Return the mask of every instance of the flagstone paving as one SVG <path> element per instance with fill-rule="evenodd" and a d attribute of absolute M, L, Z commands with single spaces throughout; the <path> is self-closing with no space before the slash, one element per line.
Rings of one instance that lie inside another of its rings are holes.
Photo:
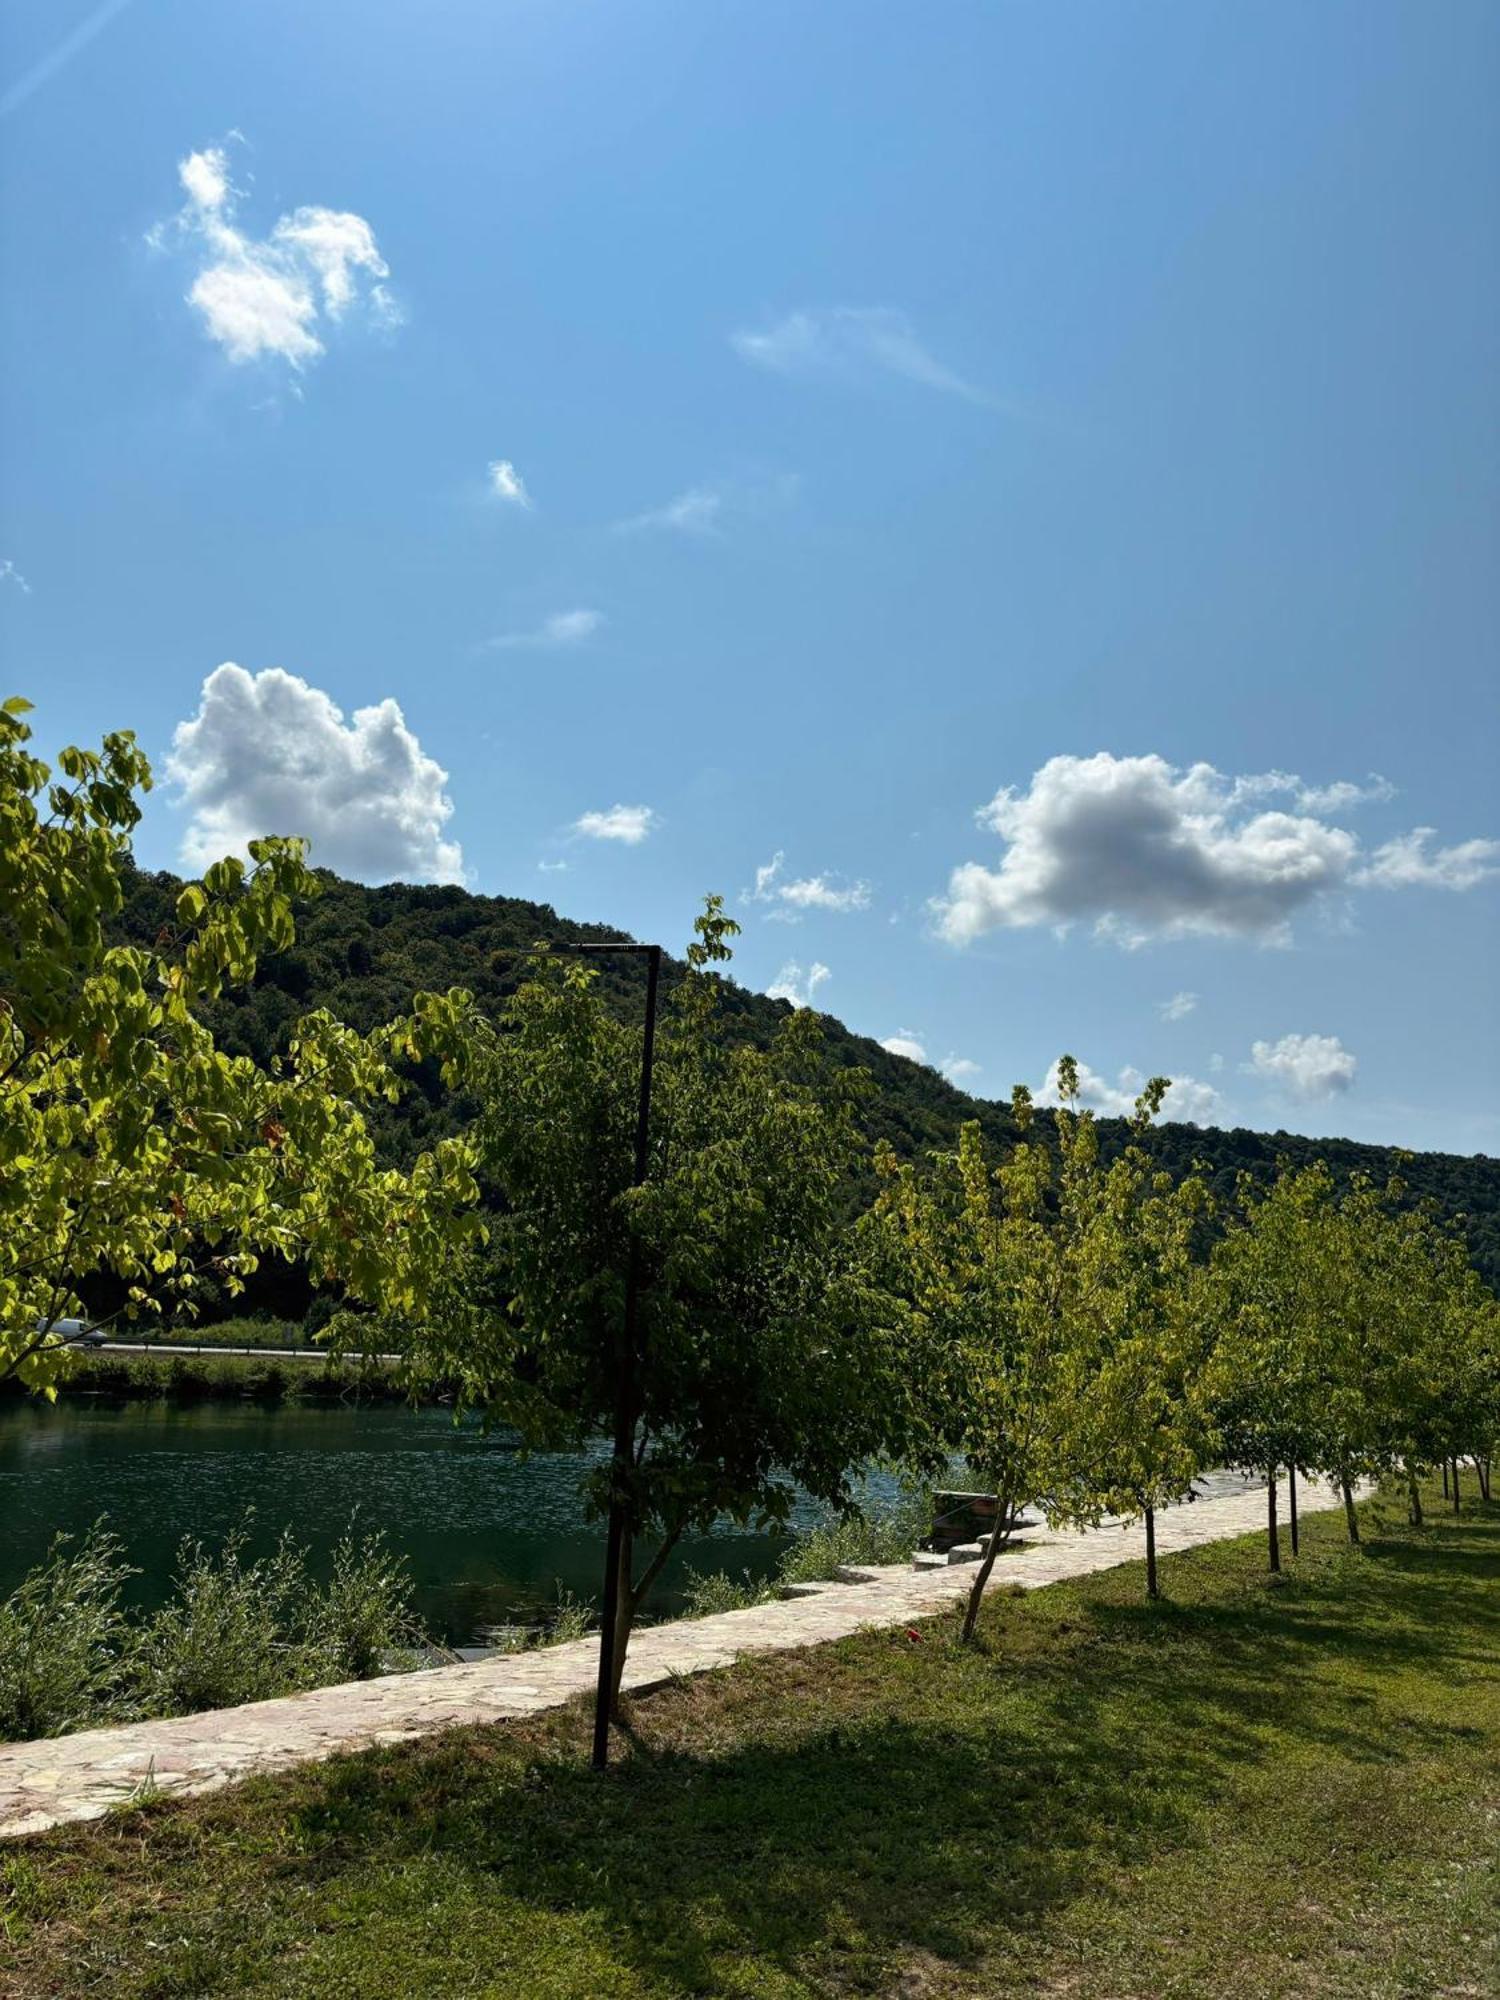
<path fill-rule="evenodd" d="M 326 1688 L 192 1716 L 115 1726 L 0 1748 L 0 1838 L 28 1835 L 65 1822 L 94 1818 L 144 1795 L 205 1793 L 244 1778 L 375 1745 L 395 1743 L 451 1726 L 515 1718 L 559 1706 L 595 1685 L 598 1641 L 587 1639 L 540 1650 Z M 631 1642 L 623 1686 L 634 1694 L 733 1663 L 739 1657 L 797 1648 L 933 1615 L 967 1594 L 975 1571 L 966 1566 L 920 1571 L 906 1565 L 846 1572 L 853 1580 L 819 1586 L 774 1603 L 645 1628 Z M 1026 1533 L 996 1562 L 989 1587 L 1037 1587 L 1144 1558 L 1144 1530 L 1108 1523 L 1095 1531 Z M 1256 1531 L 1265 1523 L 1264 1487 L 1164 1510 L 1156 1520 L 1160 1555 Z M 1309 1479 L 1303 1489 L 1303 1512 L 1339 1504 L 1336 1491 Z"/>

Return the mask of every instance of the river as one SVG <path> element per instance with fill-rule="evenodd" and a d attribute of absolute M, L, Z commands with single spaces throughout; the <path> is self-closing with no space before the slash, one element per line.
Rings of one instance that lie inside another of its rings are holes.
<path fill-rule="evenodd" d="M 99 1398 L 0 1403 L 0 1598 L 45 1554 L 56 1532 L 81 1533 L 103 1516 L 140 1572 L 129 1588 L 132 1601 L 151 1608 L 168 1593 L 178 1546 L 189 1533 L 213 1543 L 250 1514 L 252 1549 L 265 1552 L 288 1527 L 324 1573 L 331 1550 L 352 1521 L 380 1530 L 411 1565 L 416 1609 L 432 1634 L 453 1644 L 468 1644 L 484 1625 L 539 1619 L 556 1603 L 559 1588 L 597 1599 L 603 1527 L 584 1522 L 577 1489 L 587 1458 L 559 1455 L 522 1456 L 513 1436 L 455 1425 L 449 1411 L 381 1405 L 331 1409 L 301 1405 L 113 1403 Z M 726 1524 L 684 1543 L 664 1573 L 652 1605 L 658 1612 L 679 1609 L 686 1568 L 767 1576 L 775 1567 L 780 1541 Z M 876 1476 L 868 1488 L 873 1501 L 893 1496 L 894 1482 Z M 807 1524 L 820 1510 L 804 1502 L 795 1518 Z"/>

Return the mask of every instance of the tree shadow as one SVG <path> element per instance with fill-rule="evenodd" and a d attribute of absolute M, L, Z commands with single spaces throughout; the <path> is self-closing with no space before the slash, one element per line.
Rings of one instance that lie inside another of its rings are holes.
<path fill-rule="evenodd" d="M 586 1912 L 602 1921 L 622 1957 L 670 1990 L 717 1990 L 723 1962 L 749 1951 L 796 1982 L 812 1960 L 856 1985 L 891 1955 L 924 1955 L 962 1973 L 1005 1933 L 1024 1933 L 1114 1867 L 1138 1864 L 1143 1851 L 1192 1839 L 1200 1817 L 1246 1769 L 1284 1752 L 1289 1740 L 1359 1764 L 1394 1764 L 1450 1749 L 1483 1733 L 1375 1701 L 1370 1675 L 1459 1673 L 1462 1660 L 1433 1615 L 1440 1600 L 1452 1609 L 1451 1569 L 1422 1545 L 1410 1560 L 1341 1576 L 1348 1615 L 1293 1586 L 1222 1603 L 1146 1606 L 1091 1600 L 1070 1615 L 1067 1642 L 1020 1659 L 1007 1652 L 1003 1606 L 986 1651 L 962 1652 L 934 1632 L 921 1660 L 883 1636 L 857 1643 L 891 1648 L 862 1680 L 849 1656 L 824 1655 L 819 1676 L 855 1675 L 809 1726 L 796 1707 L 809 1667 L 793 1657 L 762 1665 L 758 1681 L 722 1677 L 638 1706 L 619 1766 L 603 1782 L 584 1766 L 577 1718 L 499 1784 L 476 1777 L 468 1737 L 424 1749 L 419 1809 L 396 1768 L 365 1761 L 330 1767 L 299 1817 L 300 1866 L 336 1873 L 351 1859 L 440 1850 L 450 1862 L 542 1911 Z M 690 1727 L 695 1702 L 718 1718 L 721 1728 Z M 1330 1678 L 1330 1662 L 1361 1669 L 1358 1677 Z M 1491 1624 L 1474 1593 L 1464 1615 Z M 752 1706 L 762 1737 L 743 1740 Z"/>

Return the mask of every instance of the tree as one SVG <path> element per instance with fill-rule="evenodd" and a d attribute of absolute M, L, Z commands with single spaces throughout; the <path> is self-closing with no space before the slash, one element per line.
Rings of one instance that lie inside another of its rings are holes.
<path fill-rule="evenodd" d="M 72 1357 L 57 1323 L 86 1312 L 79 1288 L 104 1275 L 120 1285 L 128 1314 L 173 1304 L 191 1314 L 195 1289 L 210 1272 L 232 1294 L 264 1253 L 303 1258 L 321 1282 L 342 1284 L 355 1299 L 415 1308 L 437 1268 L 478 1229 L 470 1146 L 446 1140 L 404 1174 L 379 1167 L 360 1106 L 401 1093 L 397 1062 L 432 1054 L 454 1075 L 471 1025 L 466 995 L 418 996 L 411 1014 L 364 1038 L 319 1012 L 301 1022 L 286 1059 L 266 1068 L 218 1050 L 200 1012 L 231 984 L 249 982 L 261 957 L 293 942 L 292 902 L 317 890 L 297 840 L 254 841 L 250 867 L 226 858 L 177 896 L 174 928 L 149 949 L 106 942 L 150 768 L 128 731 L 107 736 L 100 750 L 64 749 L 58 777 L 28 750 L 27 703 L 15 698 L 0 708 L 0 1369 L 50 1396 Z"/>
<path fill-rule="evenodd" d="M 1215 1247 L 1204 1301 L 1217 1326 L 1217 1337 L 1206 1383 L 1227 1461 L 1266 1476 L 1268 1565 L 1273 1572 L 1281 1569 L 1276 1478 L 1280 1468 L 1326 1464 L 1331 1430 L 1325 1332 L 1338 1305 L 1337 1211 L 1333 1179 L 1322 1165 L 1295 1171 L 1283 1169 L 1269 1190 L 1242 1176 L 1239 1190 L 1241 1213 Z"/>
<path fill-rule="evenodd" d="M 593 967 L 546 954 L 510 1003 L 474 1077 L 481 1176 L 499 1209 L 486 1254 L 456 1271 L 442 1310 L 407 1338 L 415 1370 L 456 1383 L 461 1404 L 517 1428 L 529 1446 L 559 1449 L 613 1436 L 617 1450 L 583 1490 L 590 1513 L 624 1508 L 611 1703 L 616 1701 L 632 1626 L 679 1536 L 724 1515 L 784 1523 L 798 1487 L 837 1508 L 853 1504 L 852 1472 L 896 1441 L 905 1390 L 891 1318 L 856 1257 L 841 1199 L 858 1148 L 852 1080 L 830 1074 L 810 1010 L 785 1018 L 765 1052 L 733 1044 L 712 965 L 727 958 L 733 926 L 714 897 L 696 924 L 686 972 L 665 1002 L 657 1043 L 645 1184 L 632 1185 L 641 1033 L 613 1016 Z"/>
<path fill-rule="evenodd" d="M 1078 1066 L 1066 1056 L 1058 1066 L 1063 1104 L 1056 1114 L 1058 1164 L 1045 1144 L 1030 1138 L 1033 1105 L 1025 1086 L 1016 1086 L 1012 1112 L 1022 1139 L 1002 1165 L 992 1165 L 976 1123 L 962 1127 L 957 1154 L 938 1156 L 926 1172 L 899 1163 L 887 1148 L 876 1161 L 884 1183 L 869 1225 L 872 1265 L 883 1287 L 905 1302 L 913 1328 L 908 1342 L 916 1384 L 916 1409 L 907 1450 L 916 1470 L 929 1471 L 957 1452 L 996 1499 L 995 1526 L 972 1583 L 962 1634 L 971 1641 L 993 1565 L 1025 1504 L 1043 1504 L 1075 1485 L 1073 1417 L 1086 1379 L 1081 1334 L 1099 1308 L 1099 1273 L 1093 1241 L 1103 1189 L 1093 1117 L 1075 1110 Z"/>
<path fill-rule="evenodd" d="M 1105 1514 L 1145 1520 L 1148 1597 L 1159 1596 L 1155 1541 L 1155 1510 L 1182 1496 L 1210 1459 L 1214 1431 L 1204 1378 L 1212 1340 L 1193 1252 L 1196 1240 L 1213 1207 L 1207 1188 L 1196 1175 L 1174 1185 L 1171 1175 L 1154 1170 L 1143 1141 L 1168 1085 L 1155 1078 L 1137 1100 L 1130 1145 L 1106 1170 L 1088 1227 L 1077 1247 L 1092 1266 L 1093 1323 L 1077 1329 L 1077 1341 L 1087 1360 L 1068 1420 L 1070 1443 L 1052 1516 L 1095 1526 Z"/>

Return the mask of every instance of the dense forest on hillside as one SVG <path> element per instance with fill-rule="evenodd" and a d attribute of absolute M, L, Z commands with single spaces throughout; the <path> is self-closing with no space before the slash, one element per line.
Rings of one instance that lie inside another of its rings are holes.
<path fill-rule="evenodd" d="M 416 990 L 465 986 L 487 1007 L 497 1008 L 525 974 L 524 952 L 539 942 L 601 941 L 622 936 L 617 930 L 565 920 L 550 906 L 514 898 L 478 896 L 455 886 L 362 886 L 325 874 L 323 895 L 299 913 L 296 948 L 264 962 L 253 988 L 218 1007 L 213 1021 L 223 1047 L 265 1060 L 280 1048 L 299 1014 L 321 1005 L 363 1032 L 404 1009 Z M 1340 1179 L 1361 1171 L 1381 1179 L 1397 1168 L 1416 1196 L 1429 1197 L 1445 1216 L 1462 1220 L 1475 1264 L 1491 1285 L 1500 1288 L 1500 1162 L 1483 1155 L 1409 1154 L 1358 1142 L 1168 1124 L 1155 1128 L 1152 1151 L 1177 1175 L 1199 1165 L 1222 1199 L 1230 1200 L 1240 1171 L 1268 1178 L 1281 1158 L 1300 1166 L 1321 1158 Z M 961 1122 L 977 1118 L 993 1141 L 1004 1147 L 1015 1136 L 1007 1103 L 970 1097 L 931 1068 L 894 1055 L 824 1015 L 828 1046 L 835 1062 L 866 1069 L 873 1082 L 864 1113 L 867 1130 L 908 1156 L 953 1145 Z M 457 1126 L 463 1112 L 428 1076 L 400 1104 L 381 1115 L 379 1138 L 394 1159 L 406 1158 Z M 169 873 L 134 873 L 120 927 L 132 940 L 147 941 L 175 925 L 174 902 L 181 883 Z M 736 1033 L 763 1045 L 789 1007 L 725 979 L 725 1003 Z M 640 1017 L 645 971 L 636 961 L 599 961 L 611 1000 L 628 1019 Z M 269 1273 L 249 1303 L 300 1313 L 300 1279 L 277 1281 Z M 1103 1119 L 1099 1129 L 1106 1152 L 1124 1143 L 1123 1121 Z M 681 971 L 669 960 L 665 980 Z"/>

